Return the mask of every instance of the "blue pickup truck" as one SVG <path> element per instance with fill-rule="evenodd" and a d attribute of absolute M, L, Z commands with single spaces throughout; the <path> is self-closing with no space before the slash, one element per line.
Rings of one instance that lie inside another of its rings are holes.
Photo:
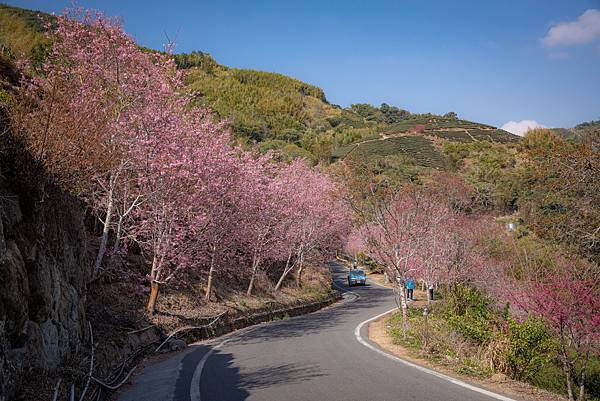
<path fill-rule="evenodd" d="M 360 285 L 365 285 L 366 283 L 366 276 L 363 270 L 359 269 L 353 269 L 349 271 L 348 276 L 348 284 L 349 286 Z"/>

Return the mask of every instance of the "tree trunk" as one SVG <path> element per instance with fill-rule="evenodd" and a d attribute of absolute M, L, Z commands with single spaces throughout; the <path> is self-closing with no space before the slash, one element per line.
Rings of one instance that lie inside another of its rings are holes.
<path fill-rule="evenodd" d="M 586 368 L 587 362 L 587 358 L 582 361 L 581 368 L 581 376 L 579 386 L 579 396 L 578 401 L 583 401 L 584 399 L 585 379 Z"/>
<path fill-rule="evenodd" d="M 159 284 L 155 281 L 153 280 L 151 284 L 151 290 L 147 305 L 147 312 L 151 315 L 155 313 L 156 309 L 156 302 L 158 297 L 159 291 Z"/>
<path fill-rule="evenodd" d="M 211 260 L 208 279 L 205 297 L 206 302 L 210 302 L 210 298 L 211 296 L 213 279 L 214 271 L 214 252 L 211 258 Z"/>
<path fill-rule="evenodd" d="M 567 356 L 563 345 L 562 356 L 563 368 L 566 380 L 567 387 L 568 397 L 570 401 L 574 401 L 574 399 L 571 381 L 571 374 Z"/>
<path fill-rule="evenodd" d="M 259 262 L 259 258 L 255 256 L 253 259 L 252 268 L 252 273 L 249 285 L 247 291 L 247 295 L 250 296 L 252 292 L 254 285 L 256 275 L 258 268 Z"/>
<path fill-rule="evenodd" d="M 110 228 L 112 218 L 113 206 L 113 188 L 112 177 L 110 183 L 110 189 L 108 193 L 106 214 L 103 229 L 101 240 L 97 256 L 95 261 L 93 274 L 96 275 L 98 272 L 102 263 L 103 258 L 106 251 L 108 236 Z"/>
<path fill-rule="evenodd" d="M 117 226 L 115 234 L 115 239 L 114 243 L 109 262 L 109 267 L 113 267 L 116 255 L 120 252 L 120 244 L 122 228 L 123 216 L 120 216 L 118 220 Z"/>
<path fill-rule="evenodd" d="M 427 304 L 430 305 L 434 297 L 434 289 L 433 285 L 429 284 L 427 286 Z"/>
<path fill-rule="evenodd" d="M 275 289 L 275 291 L 278 291 L 280 289 L 283 282 L 283 281 L 291 269 L 289 269 L 291 258 L 293 252 L 291 251 L 290 251 L 284 270 L 277 283 Z"/>
<path fill-rule="evenodd" d="M 301 255 L 299 263 L 299 267 L 296 278 L 296 283 L 298 288 L 301 288 L 302 284 L 302 274 L 304 266 L 303 263 L 303 255 Z"/>
<path fill-rule="evenodd" d="M 401 291 L 401 305 L 403 320 L 403 330 L 409 329 L 408 328 L 408 305 L 406 295 L 406 290 L 405 286 L 402 286 Z"/>

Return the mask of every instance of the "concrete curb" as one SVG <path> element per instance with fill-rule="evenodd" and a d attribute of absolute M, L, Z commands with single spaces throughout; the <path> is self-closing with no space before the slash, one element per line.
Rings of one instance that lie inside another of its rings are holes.
<path fill-rule="evenodd" d="M 325 300 L 285 307 L 252 314 L 231 319 L 226 316 L 222 318 L 218 321 L 210 328 L 205 327 L 197 329 L 190 329 L 178 336 L 178 338 L 182 339 L 188 344 L 204 340 L 215 338 L 231 332 L 258 324 L 275 320 L 279 320 L 290 317 L 302 315 L 314 312 L 330 305 L 342 299 L 341 293 L 338 290 Z"/>

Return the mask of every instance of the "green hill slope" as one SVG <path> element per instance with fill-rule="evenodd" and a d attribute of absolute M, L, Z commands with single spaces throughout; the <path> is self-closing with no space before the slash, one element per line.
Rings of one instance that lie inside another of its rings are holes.
<path fill-rule="evenodd" d="M 580 142 L 586 137 L 593 134 L 600 135 L 600 120 L 595 121 L 584 122 L 579 124 L 572 128 L 552 128 L 551 131 L 556 134 L 566 139 L 572 140 L 578 142 Z"/>
<path fill-rule="evenodd" d="M 509 143 L 517 141 L 519 137 L 487 125 L 458 119 L 453 112 L 443 116 L 428 114 L 417 114 L 386 104 L 377 107 L 367 104 L 354 104 L 347 108 L 330 104 L 321 88 L 281 74 L 229 67 L 218 64 L 209 54 L 196 51 L 191 53 L 174 55 L 177 65 L 185 74 L 186 90 L 193 96 L 194 102 L 212 108 L 219 117 L 230 121 L 237 140 L 250 146 L 256 144 L 262 151 L 274 150 L 288 158 L 303 156 L 313 160 L 327 162 L 342 159 L 351 154 L 356 157 L 367 159 L 394 155 L 411 157 L 416 165 L 442 169 L 449 164 L 441 150 L 444 143 L 465 143 L 483 141 Z M 52 16 L 44 13 L 0 5 L 0 46 L 5 57 L 29 56 L 40 59 L 47 44 L 42 34 L 45 26 Z"/>
<path fill-rule="evenodd" d="M 231 119 L 235 134 L 240 137 L 261 143 L 262 149 L 296 150 L 300 148 L 311 153 L 314 159 L 342 159 L 352 152 L 360 154 L 365 158 L 397 154 L 414 156 L 417 164 L 428 167 L 445 168 L 444 156 L 433 146 L 434 142 L 461 142 L 488 141 L 502 143 L 518 142 L 517 136 L 488 125 L 459 119 L 452 112 L 444 116 L 416 114 L 386 104 L 376 107 L 366 104 L 356 104 L 346 109 L 328 103 L 322 89 L 280 74 L 231 68 L 220 65 L 207 54 L 196 52 L 186 55 L 177 55 L 179 67 L 186 69 L 186 83 L 198 102 L 215 110 L 221 117 Z"/>
<path fill-rule="evenodd" d="M 196 102 L 210 107 L 221 117 L 231 119 L 236 133 L 258 141 L 269 139 L 288 139 L 292 131 L 302 132 L 310 125 L 315 113 L 311 113 L 310 103 L 320 104 L 322 110 L 333 108 L 327 104 L 324 93 L 320 88 L 280 74 L 232 68 L 217 64 L 209 55 L 195 51 L 196 59 L 195 65 L 190 66 L 185 54 L 176 56 L 179 66 L 186 69 L 186 83 L 190 92 L 194 94 Z"/>
<path fill-rule="evenodd" d="M 43 55 L 43 48 L 48 44 L 42 32 L 45 30 L 46 24 L 51 20 L 52 16 L 45 13 L 13 7 L 0 3 L 0 54 L 8 58 L 21 57 L 28 57 L 40 60 Z"/>

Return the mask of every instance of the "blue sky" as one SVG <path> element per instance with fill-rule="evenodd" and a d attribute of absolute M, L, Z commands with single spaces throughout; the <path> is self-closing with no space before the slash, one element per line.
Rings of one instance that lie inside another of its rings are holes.
<path fill-rule="evenodd" d="M 186 52 L 196 49 L 208 52 L 219 62 L 230 66 L 278 72 L 321 86 L 331 102 L 345 106 L 365 102 L 378 105 L 384 102 L 416 112 L 443 113 L 454 110 L 461 117 L 500 126 L 510 121 L 531 120 L 549 127 L 569 127 L 586 120 L 600 119 L 600 0 L 410 1 L 260 1 L 168 1 L 80 0 L 77 4 L 124 17 L 125 29 L 142 45 L 160 49 L 165 42 L 165 33 L 177 42 L 177 51 Z M 72 2 L 68 0 L 7 0 L 11 5 L 57 12 Z"/>

